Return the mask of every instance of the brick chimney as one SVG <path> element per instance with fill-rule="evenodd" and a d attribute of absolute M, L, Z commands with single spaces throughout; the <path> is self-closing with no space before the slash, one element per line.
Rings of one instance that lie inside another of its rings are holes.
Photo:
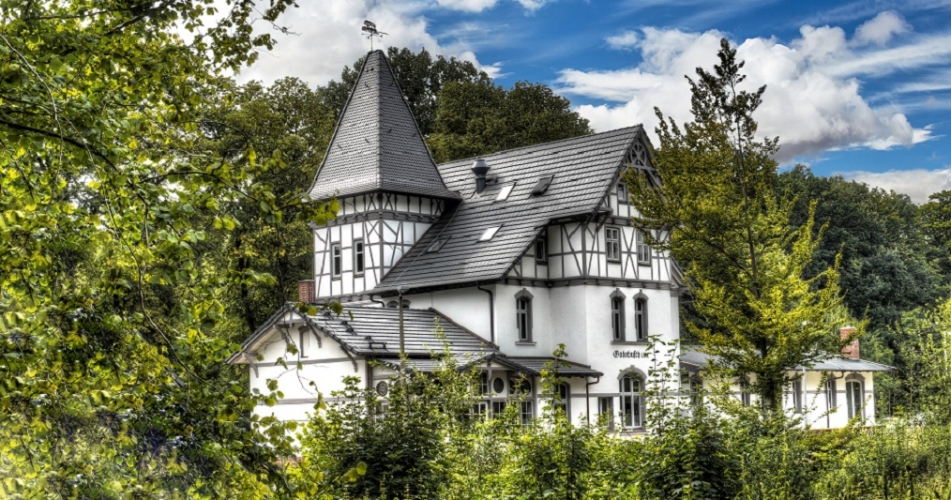
<path fill-rule="evenodd" d="M 860 359 L 859 340 L 856 338 L 842 349 L 842 357 L 845 359 Z M 856 331 L 855 327 L 847 326 L 840 329 L 840 337 L 843 341 L 851 334 Z"/>
<path fill-rule="evenodd" d="M 312 280 L 299 280 L 299 301 L 305 303 L 314 303 L 316 294 L 315 281 L 311 279 Z"/>

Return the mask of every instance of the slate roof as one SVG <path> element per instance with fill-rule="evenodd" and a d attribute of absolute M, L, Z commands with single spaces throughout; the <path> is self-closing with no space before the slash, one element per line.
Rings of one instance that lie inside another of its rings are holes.
<path fill-rule="evenodd" d="M 593 213 L 610 187 L 635 140 L 646 140 L 641 125 L 617 130 L 515 149 L 483 156 L 490 168 L 488 177 L 498 176 L 498 182 L 490 184 L 481 194 L 476 194 L 474 176 L 470 170 L 474 160 L 466 159 L 439 165 L 439 170 L 449 189 L 461 193 L 463 201 L 445 213 L 383 279 L 374 292 L 394 290 L 398 285 L 408 285 L 416 288 L 499 280 L 528 248 L 542 228 L 555 218 Z M 546 192 L 538 197 L 530 194 L 539 179 L 549 175 L 555 176 Z M 517 183 L 506 201 L 495 201 L 501 188 L 513 182 Z M 484 230 L 493 226 L 502 227 L 490 241 L 477 241 Z M 435 239 L 448 237 L 449 241 L 437 252 L 426 252 Z"/>
<path fill-rule="evenodd" d="M 806 371 L 852 371 L 875 372 L 893 371 L 894 367 L 865 360 L 859 360 L 831 357 L 805 367 Z M 683 346 L 679 364 L 688 371 L 694 373 L 706 368 L 711 361 L 716 359 L 716 357 L 699 351 L 690 346 Z M 804 370 L 802 365 L 789 369 L 799 371 Z"/>
<path fill-rule="evenodd" d="M 335 133 L 309 193 L 312 199 L 323 199 L 381 191 L 418 195 L 447 199 L 458 199 L 457 195 L 448 190 L 443 182 L 388 62 L 382 51 L 376 50 L 369 53 L 339 120 Z"/>
<path fill-rule="evenodd" d="M 344 313 L 339 316 L 327 313 L 310 317 L 321 331 L 337 340 L 351 353 L 373 357 L 386 356 L 397 356 L 399 352 L 399 309 L 365 304 L 345 304 Z M 442 352 L 442 340 L 435 335 L 435 320 L 438 319 L 452 354 L 458 356 L 480 356 L 490 352 L 497 352 L 497 348 L 488 341 L 465 329 L 436 311 L 404 308 L 405 353 L 409 357 L 418 356 L 429 357 L 431 352 Z"/>
<path fill-rule="evenodd" d="M 275 326 L 280 327 L 288 317 L 296 318 L 340 343 L 343 348 L 351 354 L 372 357 L 390 356 L 397 357 L 399 352 L 399 311 L 395 308 L 385 308 L 376 304 L 360 303 L 345 304 L 343 313 L 338 316 L 327 311 L 314 316 L 302 315 L 292 303 L 287 303 L 241 344 L 241 351 L 232 355 L 226 362 L 242 364 L 249 360 L 241 354 L 253 356 L 268 339 Z M 439 320 L 451 354 L 460 358 L 472 358 L 498 353 L 498 348 L 487 340 L 458 325 L 438 311 L 404 308 L 404 322 L 405 350 L 408 357 L 429 357 L 431 352 L 442 353 L 443 341 L 435 335 L 435 320 Z"/>

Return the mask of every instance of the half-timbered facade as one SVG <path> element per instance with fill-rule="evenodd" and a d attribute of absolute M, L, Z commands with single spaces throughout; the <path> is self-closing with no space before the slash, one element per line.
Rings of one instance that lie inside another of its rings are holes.
<path fill-rule="evenodd" d="M 435 333 L 437 322 L 462 365 L 483 371 L 484 400 L 479 409 L 490 415 L 501 410 L 514 390 L 528 395 L 519 410 L 527 422 L 542 409 L 539 374 L 558 346 L 564 344 L 569 364 L 558 370 L 563 408 L 574 423 L 606 413 L 619 431 L 643 429 L 647 376 L 653 363 L 648 351 L 650 338 L 675 346 L 679 338 L 679 301 L 683 289 L 676 265 L 668 255 L 650 247 L 631 221 L 634 211 L 621 175 L 632 168 L 659 183 L 651 163 L 648 137 L 639 126 L 515 149 L 440 165 L 434 164 L 382 51 L 369 53 L 309 194 L 314 200 L 338 200 L 338 217 L 323 227 L 314 226 L 314 276 L 301 284 L 301 301 L 317 304 L 342 301 L 345 313 L 305 316 L 289 305 L 281 310 L 246 341 L 230 361 L 250 365 L 252 388 L 262 389 L 275 378 L 286 396 L 275 408 L 261 407 L 258 412 L 286 419 L 306 419 L 320 390 L 325 395 L 340 387 L 342 377 L 353 374 L 382 393 L 398 362 L 401 304 L 410 367 L 420 370 L 432 369 L 431 352 L 442 345 Z M 679 348 L 659 351 L 661 356 L 680 356 Z M 300 365 L 302 369 L 285 369 L 281 361 Z M 687 360 L 684 369 L 700 371 Z"/>

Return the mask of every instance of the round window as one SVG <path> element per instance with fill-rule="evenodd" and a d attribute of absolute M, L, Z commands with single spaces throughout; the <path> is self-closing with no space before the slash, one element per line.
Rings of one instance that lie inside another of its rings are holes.
<path fill-rule="evenodd" d="M 496 394 L 500 394 L 504 392 L 505 386 L 505 385 L 504 381 L 500 378 L 495 378 L 493 382 L 493 389 Z"/>
<path fill-rule="evenodd" d="M 531 381 L 525 378 L 510 379 L 510 392 L 514 394 L 529 394 L 532 389 Z"/>
<path fill-rule="evenodd" d="M 376 384 L 376 389 L 377 393 L 381 396 L 387 396 L 389 388 L 388 385 L 389 384 L 385 381 L 381 381 Z"/>

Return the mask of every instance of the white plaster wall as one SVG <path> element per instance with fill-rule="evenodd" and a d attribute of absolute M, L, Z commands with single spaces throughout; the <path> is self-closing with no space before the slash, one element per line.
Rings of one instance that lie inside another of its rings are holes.
<path fill-rule="evenodd" d="M 490 340 L 490 332 L 489 295 L 475 287 L 445 290 L 432 293 L 414 294 L 404 295 L 405 299 L 410 301 L 410 307 L 417 309 L 433 308 L 444 314 L 460 325 L 485 339 Z M 496 285 L 482 287 L 496 294 Z M 498 316 L 495 320 L 498 324 Z"/>
<path fill-rule="evenodd" d="M 558 343 L 554 341 L 553 331 L 562 326 L 557 323 L 564 317 L 556 312 L 551 303 L 550 289 L 546 287 L 527 287 L 508 285 L 495 285 L 496 327 L 496 343 L 503 352 L 511 356 L 551 356 Z M 533 297 L 532 302 L 532 343 L 518 343 L 518 334 L 516 312 L 516 300 L 515 295 L 525 288 Z"/>

